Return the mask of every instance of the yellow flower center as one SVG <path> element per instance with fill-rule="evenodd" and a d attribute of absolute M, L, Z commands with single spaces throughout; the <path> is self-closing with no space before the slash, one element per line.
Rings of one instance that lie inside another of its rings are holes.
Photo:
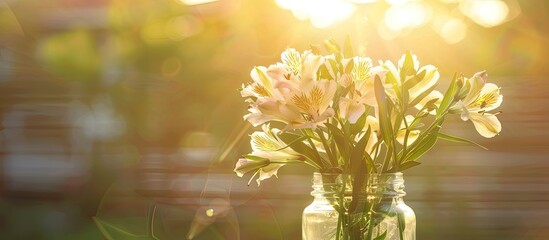
<path fill-rule="evenodd" d="M 472 107 L 478 107 L 481 109 L 482 109 L 488 106 L 496 103 L 498 99 L 499 95 L 497 92 L 498 91 L 494 91 L 484 94 L 477 99 L 472 105 Z"/>

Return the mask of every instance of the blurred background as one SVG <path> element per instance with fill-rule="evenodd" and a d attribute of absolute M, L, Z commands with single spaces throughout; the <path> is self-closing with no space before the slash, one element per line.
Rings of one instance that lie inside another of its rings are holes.
<path fill-rule="evenodd" d="M 254 66 L 271 64 L 280 60 L 280 53 L 290 46 L 302 51 L 331 37 L 341 44 L 347 35 L 351 37 L 355 51 L 373 59 L 397 61 L 405 50 L 413 50 L 422 63 L 436 65 L 441 73 L 440 90 L 447 86 L 455 71 L 470 76 L 478 71 L 487 70 L 490 80 L 502 88 L 504 100 L 499 117 L 504 127 L 501 135 L 493 139 L 482 139 L 469 122 L 451 118 L 447 123 L 448 132 L 472 139 L 488 147 L 490 151 L 440 141 L 434 151 L 423 157 L 422 165 L 406 173 L 406 201 L 417 213 L 419 239 L 546 239 L 549 234 L 549 121 L 548 16 L 549 2 L 534 0 L 160 0 L 0 0 L 0 233 L 7 239 L 301 239 L 301 211 L 313 200 L 309 195 L 313 170 L 304 166 L 289 166 L 280 170 L 278 179 L 265 180 L 261 186 L 247 185 L 249 175 L 239 179 L 232 171 L 238 156 L 247 153 L 252 127 L 241 118 L 247 110 L 238 89 L 250 80 L 249 73 Z"/>

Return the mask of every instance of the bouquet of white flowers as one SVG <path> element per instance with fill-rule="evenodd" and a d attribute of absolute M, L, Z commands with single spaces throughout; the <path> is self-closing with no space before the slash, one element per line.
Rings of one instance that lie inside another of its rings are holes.
<path fill-rule="evenodd" d="M 420 164 L 418 159 L 435 145 L 438 139 L 478 145 L 472 141 L 440 132 L 446 116 L 457 114 L 465 121 L 470 120 L 480 135 L 490 138 L 500 134 L 501 125 L 494 110 L 503 102 L 499 87 L 487 82 L 487 72 L 478 72 L 469 78 L 456 73 L 444 94 L 436 90 L 440 74 L 434 65 L 421 66 L 417 57 L 410 52 L 405 53 L 396 65 L 390 61 L 381 61 L 375 66 L 369 57 L 354 55 L 348 38 L 343 49 L 332 40 L 325 41 L 324 46 L 329 54 L 322 55 L 319 46 L 312 46 L 310 50 L 300 53 L 291 47 L 281 54 L 281 61 L 267 67 L 254 67 L 251 72 L 252 82 L 243 86 L 241 92 L 249 106 L 249 113 L 243 117 L 254 126 L 261 126 L 261 131 L 254 132 L 251 136 L 252 152 L 239 159 L 234 170 L 240 177 L 249 172 L 254 174 L 250 180 L 257 176 L 257 183 L 276 175 L 279 168 L 287 164 L 297 163 L 310 165 L 322 173 L 338 173 L 350 176 L 352 189 L 362 189 L 368 175 L 400 172 Z M 335 203 L 340 216 L 349 215 L 349 205 Z M 338 229 L 343 230 L 350 225 L 341 220 Z M 367 226 L 362 226 L 360 236 L 367 236 Z M 372 211 L 371 206 L 362 211 Z"/>

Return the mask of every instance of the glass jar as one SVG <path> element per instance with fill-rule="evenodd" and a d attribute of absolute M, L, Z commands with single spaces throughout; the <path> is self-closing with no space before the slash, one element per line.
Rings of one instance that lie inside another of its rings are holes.
<path fill-rule="evenodd" d="M 302 236 L 304 240 L 309 239 L 321 240 L 326 239 L 355 240 L 370 240 L 374 239 L 395 240 L 415 240 L 416 220 L 413 210 L 405 204 L 403 199 L 405 195 L 403 173 L 372 174 L 366 177 L 362 183 L 356 184 L 356 178 L 346 174 L 320 173 L 313 173 L 313 190 L 311 194 L 314 198 L 313 202 L 304 209 L 302 220 Z M 354 190 L 353 186 L 361 186 Z"/>
<path fill-rule="evenodd" d="M 342 182 L 340 174 L 326 173 L 320 173 L 316 172 L 313 174 L 312 185 L 313 190 L 311 194 L 314 198 L 313 202 L 304 209 L 302 217 L 302 240 L 309 240 L 335 239 L 337 230 L 339 215 L 337 208 L 336 210 L 338 200 L 340 199 L 342 186 Z"/>
<path fill-rule="evenodd" d="M 395 173 L 387 173 L 376 176 L 371 180 L 375 197 L 372 211 L 372 225 L 370 225 L 368 235 L 366 239 L 374 239 L 379 236 L 385 234 L 385 240 L 416 240 L 416 218 L 413 210 L 405 204 L 403 198 L 406 194 L 404 191 L 404 181 L 402 172 Z"/>

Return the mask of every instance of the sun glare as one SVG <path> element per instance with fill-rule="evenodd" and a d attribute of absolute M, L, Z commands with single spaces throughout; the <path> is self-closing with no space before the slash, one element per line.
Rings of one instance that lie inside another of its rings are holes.
<path fill-rule="evenodd" d="M 276 0 L 277 5 L 292 12 L 295 17 L 301 20 L 310 20 L 312 25 L 318 28 L 325 28 L 347 18 L 354 12 L 355 8 L 354 4 L 341 0 Z"/>
<path fill-rule="evenodd" d="M 387 27 L 393 30 L 398 31 L 402 30 L 409 27 L 416 27 L 420 26 L 424 24 L 429 20 L 430 16 L 430 9 L 424 4 L 420 2 L 408 2 L 401 5 L 397 5 L 393 6 L 386 11 L 384 20 Z"/>
<path fill-rule="evenodd" d="M 443 39 L 445 41 L 449 44 L 454 44 L 459 42 L 465 38 L 466 36 L 467 31 L 467 27 L 463 20 L 459 19 L 452 19 L 448 21 L 442 26 L 442 27 L 439 32 L 440 35 Z"/>
<path fill-rule="evenodd" d="M 179 1 L 183 3 L 183 4 L 190 5 L 197 5 L 209 3 L 219 1 L 217 0 L 181 0 Z"/>
<path fill-rule="evenodd" d="M 479 1 L 469 0 L 461 3 L 460 5 L 460 9 L 462 13 L 470 18 L 476 23 L 484 27 L 493 27 L 499 25 L 505 21 L 509 13 L 509 9 L 508 5 L 504 2 L 499 0 L 489 0 Z"/>

